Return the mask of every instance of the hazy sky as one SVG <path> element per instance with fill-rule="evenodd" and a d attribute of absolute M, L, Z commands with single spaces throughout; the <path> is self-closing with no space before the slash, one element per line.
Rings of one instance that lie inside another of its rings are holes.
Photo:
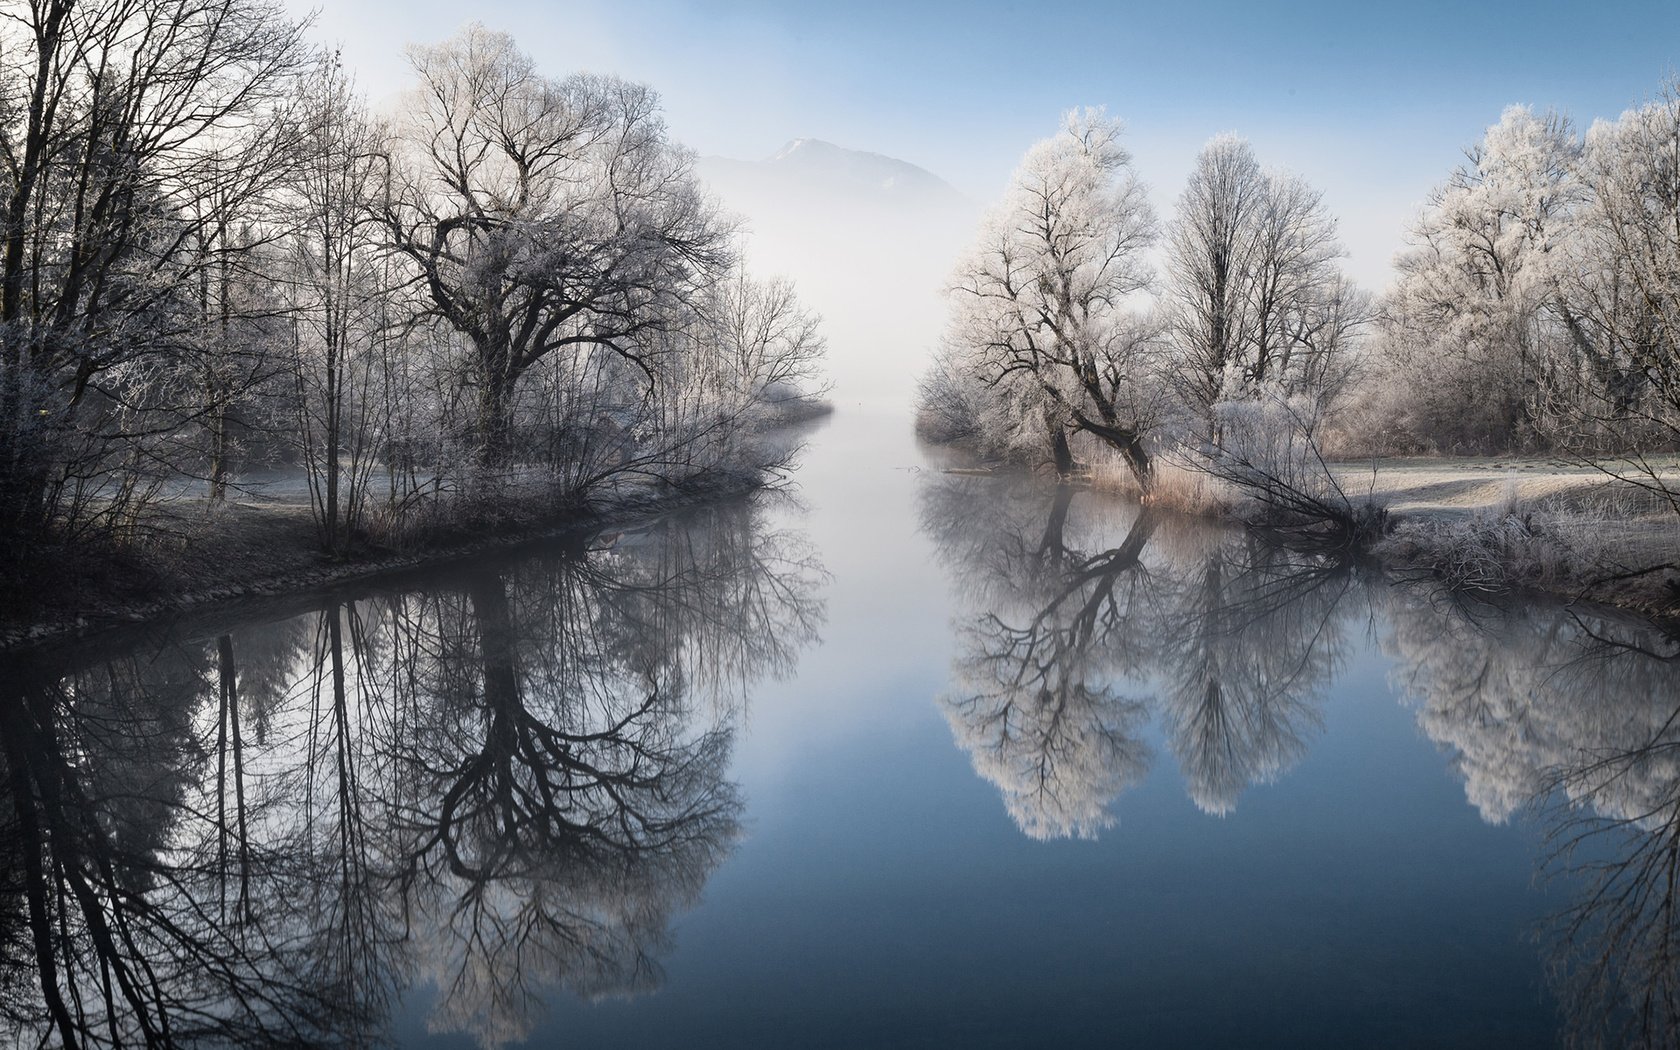
<path fill-rule="evenodd" d="M 1264 163 L 1298 170 L 1321 188 L 1340 219 L 1353 274 L 1380 288 L 1407 221 L 1468 145 L 1512 101 L 1561 109 L 1585 124 L 1641 101 L 1680 65 L 1680 3 L 1263 3 L 1258 0 L 1182 0 L 1152 4 L 961 2 L 672 2 L 668 0 L 478 0 L 333 0 L 318 10 L 317 36 L 342 45 L 347 62 L 376 100 L 404 82 L 403 44 L 447 37 L 469 18 L 512 33 L 549 73 L 586 69 L 646 80 L 662 92 L 673 132 L 702 153 L 748 158 L 765 157 L 790 138 L 809 136 L 900 157 L 934 171 L 980 202 L 996 196 L 1025 147 L 1053 130 L 1060 112 L 1074 105 L 1104 105 L 1127 120 L 1138 166 L 1163 210 L 1171 205 L 1202 141 L 1225 130 L 1251 138 Z"/>

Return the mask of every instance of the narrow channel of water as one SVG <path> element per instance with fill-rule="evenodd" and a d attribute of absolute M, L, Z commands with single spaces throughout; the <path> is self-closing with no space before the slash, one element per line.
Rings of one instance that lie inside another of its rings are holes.
<path fill-rule="evenodd" d="M 1142 514 L 1121 501 L 1035 479 L 943 473 L 923 455 L 902 417 L 843 413 L 815 430 L 791 490 L 691 513 L 581 546 L 484 561 L 274 622 L 246 620 L 135 649 L 98 648 L 10 665 L 0 706 L 5 781 L 0 830 L 0 1033 L 150 1031 L 226 1045 L 281 1031 L 303 1042 L 391 1038 L 405 1045 L 682 1046 L 1544 1046 L 1586 1033 L 1666 1045 L 1676 1008 L 1673 848 L 1680 839 L 1680 675 L 1672 643 L 1643 628 L 1543 605 L 1467 606 L 1373 570 L 1283 552 L 1227 528 Z"/>

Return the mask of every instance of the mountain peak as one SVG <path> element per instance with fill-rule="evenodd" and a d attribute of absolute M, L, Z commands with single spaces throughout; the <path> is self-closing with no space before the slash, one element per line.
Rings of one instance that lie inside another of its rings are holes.
<path fill-rule="evenodd" d="M 801 137 L 792 139 L 766 160 L 767 163 L 774 163 L 786 160 L 799 151 L 808 147 L 826 148 L 830 150 L 839 149 L 832 144 L 817 139 Z"/>
<path fill-rule="evenodd" d="M 935 200 L 961 202 L 962 196 L 944 180 L 917 165 L 882 154 L 843 147 L 818 138 L 800 137 L 791 140 L 760 164 L 767 169 L 798 175 L 802 180 L 816 180 L 836 188 L 848 187 L 853 191 L 895 199 Z"/>

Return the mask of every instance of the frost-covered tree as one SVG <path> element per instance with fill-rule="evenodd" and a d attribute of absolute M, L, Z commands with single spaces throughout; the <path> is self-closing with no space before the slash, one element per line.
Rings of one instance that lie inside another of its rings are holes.
<path fill-rule="evenodd" d="M 1545 422 L 1548 405 L 1572 354 L 1568 305 L 1557 295 L 1563 249 L 1575 234 L 1574 215 L 1583 193 L 1575 172 L 1581 146 L 1566 117 L 1515 106 L 1508 108 L 1445 183 L 1435 191 L 1411 230 L 1411 245 L 1397 260 L 1399 275 L 1386 307 L 1390 320 L 1387 349 L 1404 378 L 1395 381 L 1415 388 L 1401 410 L 1416 416 L 1405 425 L 1446 447 L 1504 447 L 1533 440 Z"/>
<path fill-rule="evenodd" d="M 366 113 L 348 78 L 334 66 L 326 66 L 308 84 L 301 113 L 300 158 L 288 189 L 292 226 L 284 242 L 284 280 L 291 322 L 291 373 L 297 388 L 298 440 L 309 475 L 311 500 L 323 545 L 332 552 L 344 553 L 363 522 L 371 479 L 378 457 L 389 455 L 390 425 L 380 418 L 387 379 L 379 351 L 388 346 L 398 321 L 393 315 L 395 274 L 378 217 L 389 174 L 385 130 Z"/>
<path fill-rule="evenodd" d="M 985 216 L 979 235 L 954 274 L 948 291 L 951 312 L 944 350 L 949 368 L 972 378 L 987 391 L 973 407 L 993 444 L 1050 456 L 1062 473 L 1073 468 L 1068 432 L 1085 433 L 1118 451 L 1145 487 L 1152 477 L 1148 438 L 1155 406 L 1148 394 L 1155 332 L 1136 299 L 1151 281 L 1144 254 L 1155 233 L 1155 218 L 1120 140 L 1122 125 L 1097 109 L 1069 112 L 1059 133 L 1030 148 L 1002 200 Z"/>
<path fill-rule="evenodd" d="M 1322 194 L 1296 175 L 1262 169 L 1249 142 L 1226 134 L 1205 145 L 1179 202 L 1167 238 L 1168 301 L 1174 373 L 1182 400 L 1216 437 L 1215 406 L 1223 401 L 1245 400 L 1267 385 L 1290 394 L 1323 392 L 1337 376 L 1349 337 L 1367 313 L 1357 293 L 1334 265 L 1341 252 L 1334 220 L 1323 205 Z"/>
<path fill-rule="evenodd" d="M 1563 116 L 1510 106 L 1431 199 L 1413 226 L 1410 247 L 1397 259 L 1399 277 L 1385 304 L 1384 339 L 1360 385 L 1359 407 L 1372 445 L 1477 452 L 1535 445 L 1573 451 L 1662 494 L 1667 487 L 1643 453 L 1671 449 L 1680 435 L 1680 368 L 1675 365 L 1680 240 L 1674 232 L 1680 219 L 1680 106 L 1671 89 L 1646 105 L 1597 124 L 1582 138 Z M 1611 466 L 1604 455 L 1629 456 L 1627 469 Z"/>
<path fill-rule="evenodd" d="M 1196 168 L 1180 198 L 1168 238 L 1170 293 L 1176 307 L 1173 315 L 1174 365 L 1182 395 L 1190 405 L 1209 415 L 1224 393 L 1228 372 L 1239 363 L 1247 333 L 1252 327 L 1250 290 L 1254 229 L 1263 206 L 1265 177 L 1248 143 L 1233 136 L 1223 136 L 1210 142 L 1199 154 Z"/>
<path fill-rule="evenodd" d="M 120 529 L 178 456 L 171 443 L 189 424 L 224 409 L 231 395 L 222 382 L 241 370 L 225 368 L 227 296 L 216 301 L 251 207 L 265 191 L 287 148 L 282 115 L 308 56 L 299 27 L 274 5 L 256 0 L 44 0 L 6 7 L 0 26 L 0 280 L 0 531 L 27 546 L 50 533 L 74 535 Z"/>
<path fill-rule="evenodd" d="M 390 213 L 391 237 L 418 269 L 434 315 L 462 336 L 469 354 L 467 380 L 476 392 L 475 427 L 482 465 L 504 465 L 514 452 L 513 404 L 520 378 L 549 355 L 600 347 L 643 367 L 634 338 L 685 318 L 693 302 L 730 263 L 729 231 L 692 177 L 692 155 L 668 139 L 655 93 L 641 85 L 599 75 L 544 76 L 509 37 L 474 25 L 445 43 L 409 49 L 416 80 L 398 125 L 401 163 L 396 205 Z"/>
<path fill-rule="evenodd" d="M 1586 198 L 1576 221 L 1559 298 L 1580 363 L 1559 398 L 1569 397 L 1579 418 L 1574 436 L 1607 441 L 1614 450 L 1633 453 L 1639 482 L 1674 499 L 1660 471 L 1650 469 L 1639 453 L 1672 448 L 1680 437 L 1680 88 L 1671 83 L 1656 99 L 1611 121 L 1597 121 L 1587 134 L 1577 173 Z"/>

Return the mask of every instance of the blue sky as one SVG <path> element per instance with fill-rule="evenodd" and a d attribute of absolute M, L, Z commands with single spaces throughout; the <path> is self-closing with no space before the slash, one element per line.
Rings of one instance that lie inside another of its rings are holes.
<path fill-rule="evenodd" d="M 1299 171 L 1320 187 L 1342 223 L 1354 275 L 1380 287 L 1409 218 L 1470 142 L 1512 101 L 1560 109 L 1585 124 L 1641 101 L 1680 66 L 1680 3 L 1267 3 L 1216 0 L 1147 4 L 976 2 L 676 3 L 669 0 L 484 0 L 468 6 L 431 0 L 334 0 L 318 9 L 318 37 L 341 44 L 346 60 L 376 99 L 401 88 L 403 43 L 442 39 L 471 18 L 510 32 L 551 73 L 591 69 L 648 81 L 662 92 L 673 132 L 702 153 L 748 158 L 768 155 L 788 139 L 807 136 L 897 156 L 933 170 L 979 201 L 996 195 L 1025 147 L 1054 128 L 1059 112 L 1074 105 L 1104 105 L 1127 120 L 1138 167 L 1164 211 L 1170 207 L 1202 141 L 1233 130 L 1251 139 L 1264 162 Z"/>

